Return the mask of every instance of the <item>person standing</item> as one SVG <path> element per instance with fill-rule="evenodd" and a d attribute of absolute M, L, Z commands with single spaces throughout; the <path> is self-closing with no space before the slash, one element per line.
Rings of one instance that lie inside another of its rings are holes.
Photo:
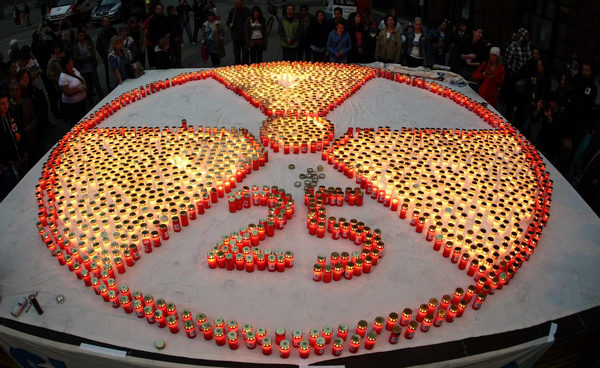
<path fill-rule="evenodd" d="M 75 69 L 73 60 L 69 55 L 64 55 L 59 62 L 63 70 L 59 78 L 59 85 L 63 94 L 62 98 L 69 121 L 70 126 L 73 126 L 81 120 L 86 114 L 86 93 L 87 87 L 83 78 L 77 69 Z M 114 36 L 114 38 L 118 38 L 118 36 Z"/>
<path fill-rule="evenodd" d="M 336 30 L 332 31 L 328 37 L 327 48 L 330 54 L 330 59 L 329 61 L 339 63 L 348 63 L 348 54 L 352 49 L 352 43 L 350 35 L 345 31 L 345 27 L 344 23 L 340 21 L 336 26 Z"/>
<path fill-rule="evenodd" d="M 315 17 L 309 13 L 309 6 L 303 3 L 300 7 L 299 22 L 299 26 L 301 30 L 301 34 L 299 42 L 297 58 L 298 58 L 298 61 L 302 61 L 303 57 L 306 56 L 306 61 L 310 61 L 311 57 L 310 41 L 308 35 L 308 29 L 313 21 Z"/>
<path fill-rule="evenodd" d="M 63 54 L 63 50 L 62 43 L 57 42 L 54 47 L 52 55 L 47 64 L 46 69 L 46 73 L 47 77 L 51 83 L 53 92 L 52 94 L 48 89 L 49 102 L 51 111 L 58 111 L 62 112 L 61 117 L 65 117 L 63 109 L 62 103 L 59 99 L 60 95 L 60 88 L 58 84 L 58 80 L 62 72 L 62 68 L 60 66 L 59 61 Z M 56 100 L 52 99 L 56 95 Z M 55 112 L 55 116 L 57 115 Z"/>
<path fill-rule="evenodd" d="M 220 66 L 220 61 L 225 55 L 225 49 L 223 39 L 225 30 L 220 21 L 216 19 L 215 12 L 209 11 L 207 21 L 203 24 L 201 32 L 201 44 L 206 47 L 207 51 L 210 56 L 213 66 Z"/>
<path fill-rule="evenodd" d="M 102 19 L 102 28 L 99 32 L 96 39 L 96 50 L 103 61 L 105 69 L 105 76 L 108 90 L 109 92 L 113 89 L 110 86 L 109 77 L 108 54 L 112 37 L 116 36 L 117 32 L 116 28 L 110 25 L 110 20 L 107 16 Z"/>
<path fill-rule="evenodd" d="M 343 18 L 343 10 L 341 7 L 338 7 L 334 8 L 334 17 L 328 21 L 329 29 L 330 31 L 335 30 L 338 23 L 340 22 L 344 23 L 344 26 L 346 26 L 346 19 Z"/>
<path fill-rule="evenodd" d="M 490 51 L 489 60 L 483 62 L 474 73 L 473 76 L 475 79 L 482 80 L 478 93 L 483 98 L 495 109 L 497 105 L 498 93 L 499 88 L 503 86 L 505 75 L 505 67 L 499 63 L 500 51 L 499 47 L 493 47 Z"/>
<path fill-rule="evenodd" d="M 247 19 L 245 28 L 246 46 L 250 53 L 250 63 L 253 64 L 262 62 L 263 51 L 266 50 L 268 41 L 266 26 L 266 21 L 259 6 L 254 6 L 252 9 L 252 16 Z"/>
<path fill-rule="evenodd" d="M 197 0 L 192 7 L 192 10 L 194 14 L 194 23 L 193 40 L 194 44 L 197 40 L 198 34 L 202 26 L 206 19 L 204 8 L 207 6 L 204 0 Z"/>
<path fill-rule="evenodd" d="M 399 63 L 402 51 L 401 35 L 399 31 L 396 27 L 397 22 L 395 17 L 391 15 L 386 15 L 386 28 L 380 32 L 377 38 L 375 57 L 376 60 L 386 63 Z"/>
<path fill-rule="evenodd" d="M 111 41 L 108 58 L 109 70 L 109 81 L 112 89 L 116 88 L 117 86 L 122 84 L 128 77 L 126 65 L 128 61 L 128 57 L 127 53 L 123 50 L 123 39 L 119 36 L 114 36 Z"/>
<path fill-rule="evenodd" d="M 17 28 L 21 28 L 21 12 L 17 6 L 15 5 L 13 9 L 13 20 Z"/>
<path fill-rule="evenodd" d="M 15 81 L 11 83 L 9 87 L 10 103 L 11 108 L 13 108 L 19 116 L 24 130 L 29 156 L 31 163 L 37 162 L 38 156 L 36 133 L 37 118 L 31 100 L 21 97 L 21 88 L 20 83 Z"/>
<path fill-rule="evenodd" d="M 17 64 L 19 67 L 19 69 L 28 69 L 31 73 L 31 83 L 39 89 L 43 89 L 43 83 L 41 79 L 41 75 L 43 74 L 43 70 L 31 52 L 31 48 L 26 45 L 21 48 L 20 53 L 21 57 Z"/>
<path fill-rule="evenodd" d="M 475 27 L 472 32 L 471 36 L 461 46 L 461 58 L 464 62 L 463 67 L 462 76 L 468 81 L 474 82 L 473 73 L 480 65 L 485 59 L 486 61 L 485 54 L 486 50 L 485 46 L 481 40 L 483 31 L 480 27 Z"/>
<path fill-rule="evenodd" d="M 191 6 L 187 2 L 186 0 L 179 0 L 179 5 L 176 9 L 180 24 L 181 24 L 182 33 L 184 29 L 188 36 L 189 43 L 193 45 L 195 44 L 195 38 L 192 37 L 192 34 L 190 22 L 190 13 L 192 10 Z M 183 44 L 183 38 L 181 42 Z"/>
<path fill-rule="evenodd" d="M 426 34 L 422 30 L 422 19 L 417 17 L 414 21 L 414 31 L 408 33 L 405 48 L 406 46 L 406 65 L 409 67 L 418 67 L 427 65 L 426 54 L 426 47 L 428 43 Z"/>
<path fill-rule="evenodd" d="M 511 43 L 507 49 L 503 60 L 506 70 L 506 78 L 502 94 L 506 104 L 505 117 L 508 121 L 512 121 L 514 108 L 516 103 L 515 96 L 515 85 L 518 80 L 518 75 L 521 69 L 532 57 L 531 48 L 529 38 L 529 33 L 525 28 L 521 28 L 517 33 L 517 39 Z"/>
<path fill-rule="evenodd" d="M 361 16 L 356 12 L 354 12 L 349 15 L 348 22 L 348 33 L 350 36 L 352 43 L 352 48 L 348 54 L 348 62 L 353 63 L 365 63 L 364 42 L 364 33 L 365 29 L 363 25 Z"/>
<path fill-rule="evenodd" d="M 144 68 L 145 66 L 146 42 L 146 34 L 141 25 L 135 17 L 130 17 L 127 24 L 127 31 L 129 36 L 133 38 L 137 53 L 137 59 Z"/>
<path fill-rule="evenodd" d="M 432 64 L 445 65 L 446 61 L 446 53 L 448 50 L 448 45 L 446 33 L 448 26 L 448 21 L 444 20 L 436 29 L 430 32 L 429 41 L 429 47 L 430 52 L 429 63 Z"/>
<path fill-rule="evenodd" d="M 297 51 L 299 44 L 299 40 L 301 36 L 301 30 L 298 19 L 295 15 L 295 6 L 290 4 L 286 9 L 286 15 L 279 24 L 278 31 L 280 38 L 280 43 L 282 47 L 283 61 L 295 61 L 297 56 Z"/>
<path fill-rule="evenodd" d="M 23 12 L 24 16 L 24 21 L 26 26 L 31 26 L 30 11 L 30 10 L 29 6 L 25 3 Z"/>
<path fill-rule="evenodd" d="M 93 104 L 92 89 L 93 88 L 101 101 L 104 97 L 104 95 L 100 84 L 97 69 L 98 65 L 93 43 L 91 40 L 86 39 L 85 31 L 79 30 L 77 37 L 78 41 L 73 48 L 73 57 L 76 69 L 78 70 L 85 80 L 88 90 L 87 97 L 89 102 Z"/>
<path fill-rule="evenodd" d="M 227 24 L 231 31 L 231 35 L 233 43 L 233 48 L 235 63 L 235 65 L 244 64 L 248 64 L 249 58 L 248 50 L 245 46 L 246 39 L 245 34 L 245 29 L 246 21 L 251 15 L 250 9 L 244 6 L 243 0 L 235 0 L 235 6 L 230 11 L 227 20 Z"/>
<path fill-rule="evenodd" d="M 20 179 L 26 174 L 29 168 L 27 147 L 24 129 L 17 113 L 10 106 L 8 95 L 4 91 L 0 91 L 0 123 L 2 127 L 0 131 L 0 202 L 4 199 L 16 185 Z"/>
<path fill-rule="evenodd" d="M 371 63 L 375 61 L 375 55 L 377 40 L 377 38 L 380 32 L 376 21 L 372 20 L 369 25 L 369 28 L 365 32 L 363 36 L 363 40 L 364 46 L 363 48 L 365 56 L 365 63 Z"/>
<path fill-rule="evenodd" d="M 329 24 L 325 20 L 325 16 L 323 10 L 318 10 L 315 15 L 315 19 L 309 27 L 308 33 L 310 46 L 312 53 L 312 58 L 313 62 L 320 62 L 324 60 L 324 54 L 325 56 L 327 42 L 330 31 Z"/>
<path fill-rule="evenodd" d="M 170 23 L 170 31 L 169 35 L 170 41 L 170 45 L 169 50 L 170 50 L 174 65 L 174 67 L 181 67 L 182 51 L 183 42 L 182 37 L 182 29 L 180 24 L 179 17 L 176 10 L 174 6 L 168 6 L 167 9 L 168 18 Z"/>
<path fill-rule="evenodd" d="M 154 49 L 160 39 L 164 37 L 170 38 L 171 23 L 168 17 L 164 13 L 164 6 L 161 4 L 157 4 L 154 9 L 154 16 L 149 17 L 147 31 L 148 29 L 147 38 L 150 43 L 151 43 L 151 47 L 148 48 L 149 52 L 149 58 L 150 66 L 153 67 L 154 55 Z"/>
<path fill-rule="evenodd" d="M 22 69 L 17 72 L 16 79 L 21 84 L 21 95 L 23 98 L 27 98 L 32 101 L 33 107 L 38 120 L 38 127 L 41 129 L 46 129 L 54 128 L 55 125 L 50 124 L 48 113 L 48 103 L 42 90 L 37 88 L 30 83 L 31 79 L 31 73 L 26 69 Z"/>

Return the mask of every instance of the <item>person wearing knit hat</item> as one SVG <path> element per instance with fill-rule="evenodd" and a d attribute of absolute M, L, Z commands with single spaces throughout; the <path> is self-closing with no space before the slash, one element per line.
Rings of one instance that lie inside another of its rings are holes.
<path fill-rule="evenodd" d="M 481 80 L 481 84 L 478 93 L 483 98 L 492 106 L 496 108 L 497 104 L 499 89 L 504 84 L 505 72 L 505 67 L 499 63 L 500 51 L 499 47 L 492 47 L 490 51 L 489 59 L 483 62 L 473 74 L 473 78 Z"/>

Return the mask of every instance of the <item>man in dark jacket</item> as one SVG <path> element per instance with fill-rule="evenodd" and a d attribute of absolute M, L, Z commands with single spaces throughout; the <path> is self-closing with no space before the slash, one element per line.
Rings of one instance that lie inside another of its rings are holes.
<path fill-rule="evenodd" d="M 299 43 L 297 58 L 298 56 L 298 61 L 302 61 L 304 54 L 307 61 L 311 61 L 311 53 L 309 37 L 308 30 L 311 24 L 316 18 L 311 14 L 309 14 L 309 7 L 305 4 L 300 5 L 299 23 L 301 31 L 300 44 Z"/>
<path fill-rule="evenodd" d="M 108 53 L 110 45 L 111 38 L 117 34 L 116 28 L 110 25 L 110 20 L 107 16 L 102 19 L 102 28 L 97 36 L 96 43 L 96 50 L 100 56 L 104 64 L 105 70 L 105 75 L 107 86 L 109 93 L 111 90 L 109 83 L 109 77 L 108 73 L 109 69 L 108 64 Z"/>
<path fill-rule="evenodd" d="M 182 30 L 185 29 L 186 33 L 187 33 L 190 44 L 195 44 L 195 39 L 192 38 L 192 33 L 190 25 L 190 13 L 192 10 L 191 6 L 187 2 L 186 0 L 180 0 L 179 3 L 180 4 L 176 9 L 179 20 Z M 183 45 L 183 38 L 182 43 Z"/>
<path fill-rule="evenodd" d="M 202 25 L 206 20 L 204 8 L 206 7 L 206 2 L 202 0 L 198 0 L 193 4 L 192 10 L 194 13 L 194 24 L 193 41 L 194 44 L 197 40 L 198 33 L 202 26 Z"/>
<path fill-rule="evenodd" d="M 44 27 L 42 23 L 33 34 L 32 37 L 31 51 L 40 65 L 40 66 L 43 71 L 41 78 L 48 95 L 51 111 L 56 117 L 60 118 L 61 116 L 58 107 L 58 101 L 59 95 L 55 90 L 52 81 L 50 81 L 46 74 L 47 65 L 52 56 L 54 45 L 58 40 L 56 35 L 50 28 L 46 28 L 43 32 Z"/>
<path fill-rule="evenodd" d="M 18 114 L 14 109 L 10 108 L 9 99 L 5 92 L 0 91 L 0 123 L 2 126 L 0 129 L 0 201 L 2 201 L 29 169 L 26 136 Z"/>
<path fill-rule="evenodd" d="M 154 14 L 149 21 L 147 29 L 148 30 L 148 34 L 147 38 L 152 45 L 146 49 L 150 50 L 149 51 L 149 60 L 153 60 L 155 46 L 157 46 L 160 39 L 164 37 L 168 38 L 171 30 L 171 23 L 167 16 L 164 13 L 164 6 L 161 4 L 157 4 L 154 9 Z M 150 57 L 150 52 L 152 54 Z"/>
<path fill-rule="evenodd" d="M 249 64 L 249 54 L 248 50 L 245 46 L 245 27 L 246 21 L 251 15 L 249 8 L 243 5 L 243 0 L 235 0 L 235 6 L 230 11 L 227 20 L 227 24 L 231 31 L 233 43 L 233 49 L 235 60 L 235 65 L 244 64 Z"/>
<path fill-rule="evenodd" d="M 170 48 L 169 48 L 173 61 L 174 67 L 181 67 L 182 47 L 182 29 L 180 23 L 180 19 L 176 10 L 172 5 L 167 7 L 168 14 L 168 18 L 170 22 Z"/>
<path fill-rule="evenodd" d="M 573 121 L 577 123 L 572 126 L 573 145 L 578 146 L 580 141 L 591 128 L 592 109 L 594 106 L 598 92 L 598 90 L 592 75 L 591 62 L 584 61 L 581 68 L 581 75 L 573 80 L 573 91 L 572 110 L 575 114 Z"/>

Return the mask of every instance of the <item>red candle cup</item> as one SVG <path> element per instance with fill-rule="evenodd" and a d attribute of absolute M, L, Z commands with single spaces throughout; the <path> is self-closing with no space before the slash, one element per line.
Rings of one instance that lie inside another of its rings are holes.
<path fill-rule="evenodd" d="M 226 344 L 226 340 L 225 333 L 223 329 L 223 328 L 218 327 L 214 329 L 214 333 L 213 334 L 217 345 L 219 346 L 223 346 Z"/>
<path fill-rule="evenodd" d="M 405 331 L 404 337 L 406 338 L 404 339 L 412 339 L 418 327 L 418 323 L 415 321 L 410 321 Z"/>
<path fill-rule="evenodd" d="M 333 340 L 332 353 L 333 356 L 340 356 L 343 350 L 344 342 L 344 340 L 338 337 Z"/>
<path fill-rule="evenodd" d="M 372 331 L 367 334 L 367 335 L 365 343 L 365 349 L 368 350 L 372 350 L 374 347 L 378 334 L 374 331 Z"/>
<path fill-rule="evenodd" d="M 407 308 L 403 310 L 399 324 L 400 326 L 405 327 L 408 325 L 410 320 L 412 316 L 412 310 L 408 308 Z"/>
<path fill-rule="evenodd" d="M 201 328 L 200 328 L 203 334 L 205 340 L 210 340 L 213 338 L 213 334 L 212 327 L 210 323 L 211 322 L 204 322 L 203 324 L 202 322 Z"/>
<path fill-rule="evenodd" d="M 269 337 L 266 337 L 262 338 L 261 346 L 263 354 L 264 355 L 271 355 L 272 351 L 272 342 L 270 338 Z"/>
<path fill-rule="evenodd" d="M 402 328 L 399 326 L 397 325 L 393 327 L 390 334 L 389 340 L 388 340 L 390 344 L 397 344 L 399 340 L 400 336 L 402 332 Z"/>
<path fill-rule="evenodd" d="M 360 347 L 361 341 L 361 336 L 357 334 L 356 334 L 351 337 L 349 351 L 354 354 L 358 352 Z"/>

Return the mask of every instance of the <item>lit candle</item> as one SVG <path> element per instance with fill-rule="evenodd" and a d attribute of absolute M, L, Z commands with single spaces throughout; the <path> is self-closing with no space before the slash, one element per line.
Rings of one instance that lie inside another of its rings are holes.
<path fill-rule="evenodd" d="M 301 341 L 299 345 L 299 354 L 301 359 L 307 359 L 310 355 L 310 346 L 309 342 L 304 340 L 305 341 Z"/>
<path fill-rule="evenodd" d="M 271 338 L 267 337 L 263 337 L 262 340 L 261 344 L 263 355 L 271 355 L 272 351 L 272 343 Z"/>

